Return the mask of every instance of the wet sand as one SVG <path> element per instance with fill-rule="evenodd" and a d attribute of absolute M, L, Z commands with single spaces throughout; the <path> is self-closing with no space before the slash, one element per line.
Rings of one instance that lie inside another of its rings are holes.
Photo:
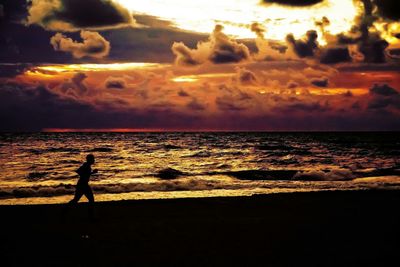
<path fill-rule="evenodd" d="M 96 221 L 88 220 L 86 202 L 70 210 L 68 216 L 63 216 L 63 205 L 0 206 L 1 222 L 0 249 L 1 253 L 0 266 L 7 266 L 276 266 L 399 266 L 400 262 L 400 191 L 337 191 L 331 192 L 295 193 L 238 197 L 126 201 L 96 203 Z"/>

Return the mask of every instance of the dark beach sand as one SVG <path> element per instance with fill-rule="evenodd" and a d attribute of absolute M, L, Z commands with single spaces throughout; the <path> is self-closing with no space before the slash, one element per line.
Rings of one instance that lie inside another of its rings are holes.
<path fill-rule="evenodd" d="M 246 197 L 128 201 L 96 203 L 96 221 L 88 222 L 85 204 L 80 204 L 63 219 L 61 205 L 15 206 L 0 206 L 1 221 L 0 266 L 303 266 L 400 266 L 400 191 L 349 191 L 341 192 L 292 193 Z"/>

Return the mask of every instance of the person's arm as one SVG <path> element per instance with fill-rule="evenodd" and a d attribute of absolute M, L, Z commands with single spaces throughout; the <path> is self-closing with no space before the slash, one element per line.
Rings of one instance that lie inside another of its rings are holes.
<path fill-rule="evenodd" d="M 79 167 L 75 172 L 80 176 L 83 174 L 83 165 Z"/>
<path fill-rule="evenodd" d="M 95 174 L 99 172 L 97 171 L 99 170 L 95 169 L 91 172 L 91 174 Z"/>

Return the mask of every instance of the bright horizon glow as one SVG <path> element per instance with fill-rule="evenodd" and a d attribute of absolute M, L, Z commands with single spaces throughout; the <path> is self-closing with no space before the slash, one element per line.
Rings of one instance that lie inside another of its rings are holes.
<path fill-rule="evenodd" d="M 58 64 L 37 66 L 32 70 L 37 70 L 43 72 L 54 72 L 58 73 L 65 72 L 85 71 L 89 72 L 106 71 L 112 70 L 114 71 L 136 69 L 149 69 L 161 67 L 165 67 L 170 66 L 169 64 L 151 63 L 136 62 L 134 63 L 126 63 L 92 64 Z"/>
<path fill-rule="evenodd" d="M 235 73 L 210 73 L 206 74 L 189 75 L 179 76 L 171 79 L 171 81 L 176 82 L 196 82 L 201 79 L 208 78 L 222 78 L 231 77 L 235 75 Z"/>
<path fill-rule="evenodd" d="M 241 131 L 239 130 L 226 130 L 204 129 L 184 129 L 178 128 L 174 129 L 174 128 L 170 129 L 154 128 L 45 128 L 40 132 L 51 133 L 75 133 L 73 132 L 82 133 L 91 133 L 89 132 L 98 133 L 131 133 L 152 132 L 156 133 L 161 132 L 230 132 Z"/>
<path fill-rule="evenodd" d="M 320 20 L 325 16 L 330 20 L 330 24 L 324 29 L 332 34 L 336 34 L 349 31 L 353 24 L 355 18 L 360 11 L 360 7 L 355 4 L 352 0 L 328 0 L 311 7 L 293 8 L 274 4 L 266 5 L 261 4 L 261 0 L 222 0 L 214 1 L 210 0 L 198 1 L 172 0 L 149 0 L 145 1 L 135 0 L 115 0 L 131 11 L 135 15 L 149 15 L 172 22 L 175 26 L 183 30 L 201 33 L 210 33 L 216 24 L 222 24 L 224 27 L 224 32 L 237 38 L 255 38 L 255 33 L 251 32 L 250 25 L 255 22 L 263 25 L 266 30 L 265 35 L 266 39 L 279 40 L 284 40 L 287 34 L 291 33 L 298 38 L 304 35 L 308 30 L 315 29 L 320 33 L 322 43 L 324 43 L 320 29 L 315 26 L 315 22 Z"/>
<path fill-rule="evenodd" d="M 160 129 L 150 129 L 142 128 L 144 129 L 130 128 L 101 128 L 97 129 L 93 128 L 45 128 L 41 130 L 43 131 L 41 132 L 58 133 L 79 132 L 128 132 L 126 133 L 133 132 L 161 132 L 166 130 Z"/>

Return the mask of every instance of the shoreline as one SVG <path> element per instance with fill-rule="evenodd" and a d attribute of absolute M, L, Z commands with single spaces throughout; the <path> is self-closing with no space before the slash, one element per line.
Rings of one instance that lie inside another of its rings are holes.
<path fill-rule="evenodd" d="M 99 202 L 95 204 L 96 221 L 89 221 L 87 214 L 87 203 L 82 203 L 62 217 L 64 204 L 7 206 L 0 206 L 2 216 L 0 249 L 4 252 L 6 266 L 77 266 L 227 266 L 297 266 L 304 263 L 310 266 L 386 266 L 397 258 L 400 245 L 400 214 L 399 210 L 400 190 L 368 190 L 364 191 L 339 191 L 260 195 L 244 197 L 220 197 L 152 200 L 134 200 Z"/>
<path fill-rule="evenodd" d="M 290 181 L 286 186 L 281 184 L 273 184 L 280 181 L 270 181 L 266 180 L 264 184 L 244 186 L 239 185 L 238 188 L 226 188 L 198 189 L 188 190 L 181 188 L 177 180 L 171 181 L 164 181 L 163 187 L 171 183 L 171 190 L 160 190 L 147 191 L 141 190 L 135 191 L 133 186 L 132 191 L 123 188 L 121 191 L 110 192 L 106 189 L 96 190 L 98 188 L 106 187 L 108 184 L 92 184 L 96 202 L 132 200 L 163 199 L 180 199 L 220 197 L 237 197 L 259 195 L 308 193 L 313 192 L 342 191 L 389 190 L 400 190 L 400 175 L 387 175 L 383 176 L 375 176 L 356 178 L 352 180 L 338 181 Z M 9 205 L 26 205 L 59 204 L 68 202 L 73 196 L 75 188 L 75 184 L 62 184 L 54 186 L 35 186 L 12 189 L 0 188 L 0 206 Z M 290 182 L 303 183 L 299 185 L 293 186 Z M 80 202 L 87 202 L 87 199 L 83 196 Z M 113 191 L 115 188 L 116 184 L 111 184 Z M 57 195 L 51 195 L 53 190 Z M 126 186 L 126 183 L 119 186 Z M 64 192 L 60 193 L 62 191 L 68 191 L 68 193 Z M 247 181 L 251 183 L 255 181 Z M 173 186 L 177 187 L 174 190 Z"/>

